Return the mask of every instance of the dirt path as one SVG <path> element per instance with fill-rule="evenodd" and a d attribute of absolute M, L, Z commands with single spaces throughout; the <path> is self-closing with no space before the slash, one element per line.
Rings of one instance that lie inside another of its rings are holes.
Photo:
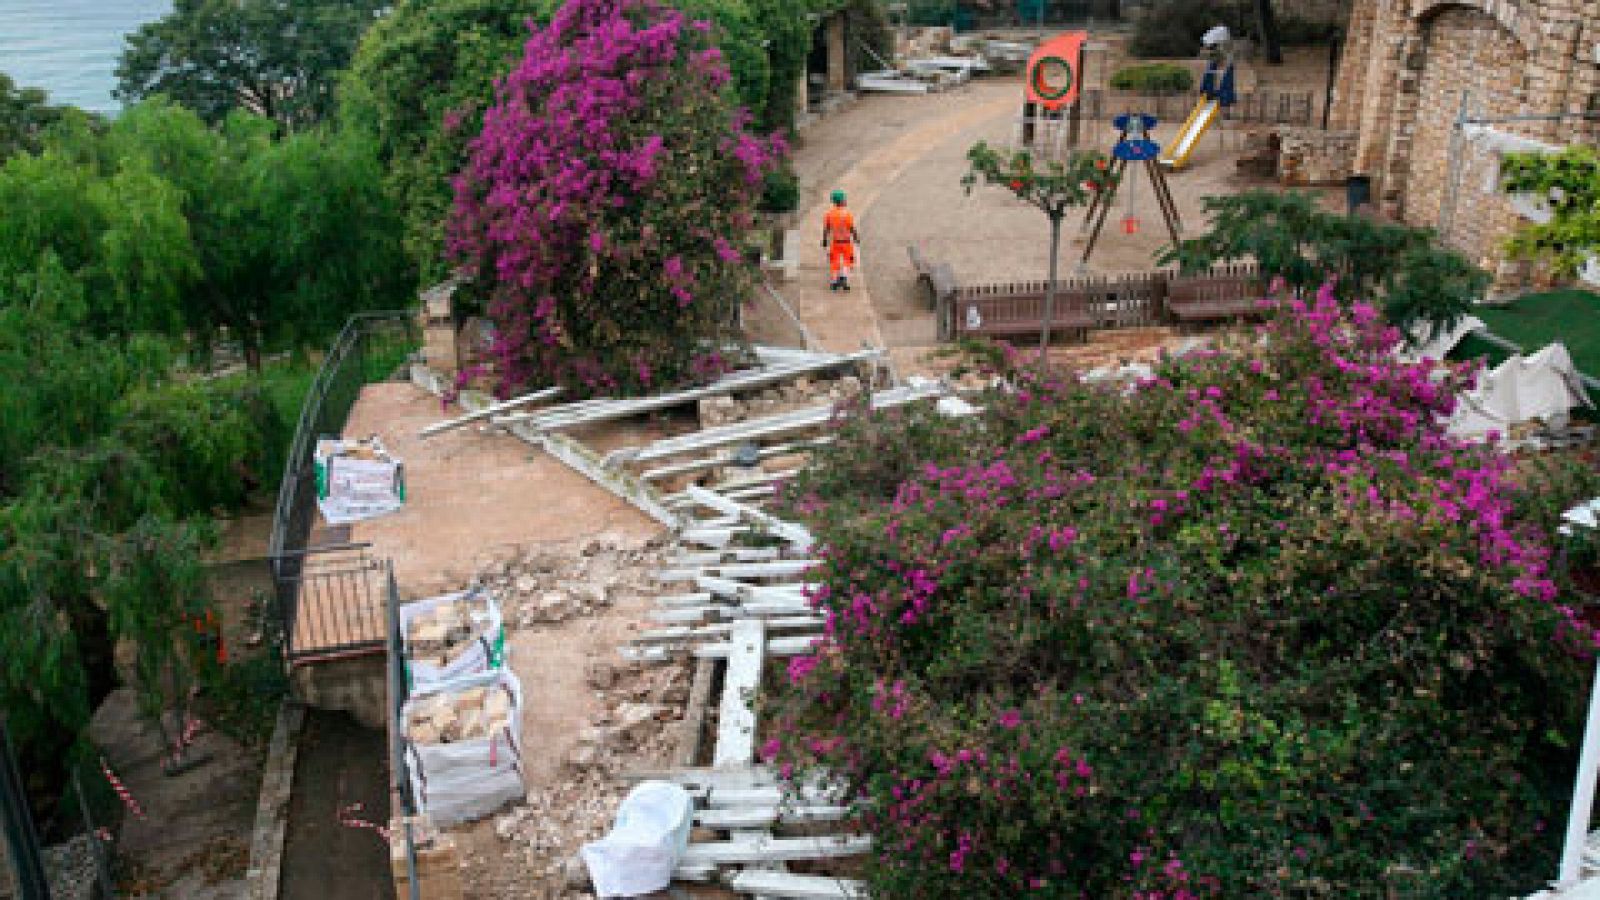
<path fill-rule="evenodd" d="M 524 772 L 529 804 L 520 807 L 529 829 L 549 814 L 579 815 L 586 824 L 608 821 L 613 798 L 599 778 L 583 779 L 565 764 L 588 730 L 607 719 L 615 703 L 593 685 L 594 672 L 617 662 L 618 648 L 640 621 L 647 601 L 636 578 L 620 571 L 661 529 L 652 520 L 544 453 L 514 437 L 464 428 L 422 440 L 417 430 L 447 416 L 437 399 L 408 384 L 369 385 L 351 413 L 346 436 L 377 433 L 406 466 L 407 504 L 400 513 L 355 525 L 351 540 L 371 543 L 370 555 L 393 559 L 402 596 L 412 599 L 460 589 L 476 578 L 493 586 L 507 620 L 510 666 L 520 679 L 526 696 L 522 734 Z M 471 897 L 527 897 L 548 895 L 537 884 L 558 877 L 574 838 L 594 832 L 588 825 L 572 827 L 560 848 L 545 846 L 491 818 L 452 829 L 460 846 Z M 581 435 L 584 442 L 599 449 L 655 433 L 653 424 L 621 425 Z"/>

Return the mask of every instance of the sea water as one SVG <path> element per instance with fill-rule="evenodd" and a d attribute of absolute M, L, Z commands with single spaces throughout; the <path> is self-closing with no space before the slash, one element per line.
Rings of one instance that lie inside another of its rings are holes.
<path fill-rule="evenodd" d="M 116 85 L 115 71 L 127 34 L 171 11 L 172 0 L 0 0 L 0 69 L 22 87 L 45 88 L 52 103 L 73 105 L 103 113 L 114 113 L 120 106 L 111 94 Z"/>

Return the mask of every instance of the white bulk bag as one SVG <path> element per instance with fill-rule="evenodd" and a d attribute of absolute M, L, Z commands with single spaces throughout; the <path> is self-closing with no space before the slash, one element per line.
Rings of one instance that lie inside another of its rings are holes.
<path fill-rule="evenodd" d="M 429 686 L 408 698 L 401 715 L 411 786 L 419 807 L 438 825 L 445 826 L 480 818 L 525 795 L 520 759 L 522 694 L 519 680 L 509 671 L 501 669 Z M 415 727 L 419 712 L 436 702 L 435 697 L 458 698 L 477 688 L 485 688 L 488 695 L 501 690 L 509 695 L 509 709 L 504 726 L 484 735 L 445 743 L 417 739 L 420 729 Z"/>
<path fill-rule="evenodd" d="M 363 441 L 324 439 L 319 441 L 314 455 L 318 506 L 329 525 L 342 525 L 387 514 L 399 510 L 404 504 L 405 492 L 403 464 L 388 453 L 379 439 L 374 436 Z M 361 458 L 355 455 L 359 450 L 374 458 Z"/>
<path fill-rule="evenodd" d="M 505 663 L 506 649 L 502 615 L 493 593 L 481 584 L 463 591 L 400 605 L 398 612 L 408 682 L 413 689 L 469 675 L 478 674 L 502 667 Z M 444 665 L 439 665 L 437 656 L 421 656 L 414 645 L 413 622 L 440 608 L 463 601 L 468 602 L 473 638 L 467 643 L 458 645 L 449 652 Z"/>
<path fill-rule="evenodd" d="M 620 804 L 612 829 L 600 840 L 585 844 L 580 850 L 598 897 L 623 897 L 647 894 L 665 889 L 670 883 L 674 869 L 686 851 L 692 822 L 693 803 L 688 792 L 677 784 L 660 781 L 646 781 L 635 787 Z"/>

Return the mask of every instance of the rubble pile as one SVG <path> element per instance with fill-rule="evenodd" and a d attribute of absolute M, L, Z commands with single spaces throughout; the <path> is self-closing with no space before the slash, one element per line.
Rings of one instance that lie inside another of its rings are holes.
<path fill-rule="evenodd" d="M 517 802 L 486 822 L 494 843 L 475 847 L 487 857 L 467 861 L 478 889 L 490 895 L 502 889 L 527 897 L 588 897 L 569 877 L 584 875 L 580 864 L 572 874 L 567 870 L 582 844 L 602 836 L 611 825 L 618 804 L 628 791 L 627 774 L 671 767 L 692 678 L 692 667 L 687 661 L 658 666 L 608 657 L 588 663 L 584 683 L 600 702 L 598 712 L 585 724 L 570 747 L 544 747 L 545 752 L 562 753 L 558 777 L 526 787 Z M 535 548 L 477 561 L 475 581 L 499 598 L 507 629 L 537 628 L 604 615 L 621 598 L 671 593 L 674 589 L 654 577 L 664 566 L 661 543 L 626 544 L 600 538 L 576 548 Z"/>
<path fill-rule="evenodd" d="M 521 628 L 556 623 L 593 614 L 612 605 L 621 595 L 658 593 L 658 587 L 649 576 L 660 564 L 659 552 L 652 547 L 625 548 L 612 541 L 590 541 L 576 554 L 534 549 L 505 559 L 481 561 L 475 579 L 502 599 L 502 609 L 509 626 Z"/>
<path fill-rule="evenodd" d="M 518 855 L 530 876 L 544 881 L 544 892 L 532 896 L 585 896 L 568 879 L 585 877 L 581 867 L 569 872 L 569 864 L 582 844 L 601 837 L 611 825 L 618 804 L 630 786 L 624 776 L 631 772 L 670 768 L 678 722 L 688 697 L 690 674 L 686 665 L 644 667 L 636 663 L 592 662 L 587 673 L 588 686 L 604 699 L 603 711 L 583 730 L 575 747 L 565 756 L 560 780 L 528 790 L 524 803 L 494 819 L 494 834 L 510 853 Z"/>
<path fill-rule="evenodd" d="M 903 58 L 912 58 L 936 56 L 951 53 L 954 29 L 948 26 L 929 26 L 911 30 L 908 34 L 903 32 L 896 42 L 896 55 Z"/>
<path fill-rule="evenodd" d="M 698 405 L 699 419 L 702 428 L 715 427 L 828 403 L 835 404 L 851 400 L 860 395 L 863 389 L 862 380 L 853 374 L 834 379 L 817 379 L 802 377 L 756 392 L 751 392 L 740 397 L 725 394 L 702 398 Z"/>
<path fill-rule="evenodd" d="M 576 773 L 595 771 L 618 775 L 624 767 L 665 767 L 670 752 L 668 726 L 677 721 L 688 698 L 691 674 L 687 666 L 682 664 L 648 667 L 635 663 L 592 662 L 587 673 L 588 684 L 605 702 L 606 709 L 580 735 L 578 743 L 565 760 L 566 767 Z"/>

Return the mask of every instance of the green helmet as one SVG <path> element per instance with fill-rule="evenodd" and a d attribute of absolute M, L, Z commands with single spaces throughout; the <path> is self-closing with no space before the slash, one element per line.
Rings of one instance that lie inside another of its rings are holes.
<path fill-rule="evenodd" d="M 846 195 L 844 191 L 835 189 L 831 194 L 831 201 L 835 204 L 844 204 L 846 201 Z"/>

